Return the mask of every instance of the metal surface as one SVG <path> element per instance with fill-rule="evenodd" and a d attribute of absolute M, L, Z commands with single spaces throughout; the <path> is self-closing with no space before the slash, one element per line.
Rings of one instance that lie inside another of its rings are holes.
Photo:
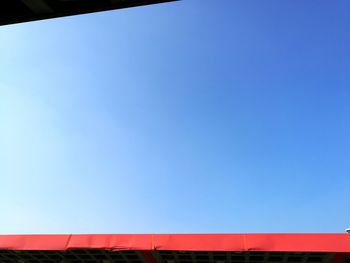
<path fill-rule="evenodd" d="M 152 251 L 152 255 L 155 263 L 332 263 L 337 254 L 335 253 L 312 253 L 290 252 L 218 252 L 204 251 L 200 252 L 182 251 Z M 7 263 L 19 262 L 26 263 L 150 263 L 150 259 L 143 254 L 142 251 L 116 251 L 116 252 L 100 250 L 82 250 L 60 251 L 12 251 L 0 250 L 0 263 Z M 344 262 L 346 261 L 344 257 Z"/>

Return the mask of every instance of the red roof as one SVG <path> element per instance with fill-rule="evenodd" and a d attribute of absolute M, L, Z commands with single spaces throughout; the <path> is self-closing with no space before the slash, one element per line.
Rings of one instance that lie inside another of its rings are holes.
<path fill-rule="evenodd" d="M 116 251 L 127 250 L 139 250 L 143 251 L 152 250 L 197 251 L 262 251 L 275 252 L 279 251 L 288 252 L 298 251 L 305 252 L 350 252 L 350 234 L 103 234 L 101 235 L 0 235 L 0 250 L 54 250 L 58 251 L 92 249 Z"/>

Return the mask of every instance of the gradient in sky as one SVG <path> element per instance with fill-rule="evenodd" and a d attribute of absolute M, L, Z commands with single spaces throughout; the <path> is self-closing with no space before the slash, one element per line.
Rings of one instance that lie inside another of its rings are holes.
<path fill-rule="evenodd" d="M 350 29 L 350 2 L 346 0 L 331 1 L 229 0 L 185 0 L 178 2 L 0 27 L 0 233 L 136 233 L 343 232 L 350 224 L 350 194 L 349 187 L 350 165 Z"/>

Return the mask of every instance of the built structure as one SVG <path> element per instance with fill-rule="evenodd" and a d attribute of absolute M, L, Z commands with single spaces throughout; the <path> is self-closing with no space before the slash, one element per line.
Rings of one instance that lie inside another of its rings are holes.
<path fill-rule="evenodd" d="M 345 234 L 159 234 L 155 235 L 149 234 L 124 234 L 114 235 L 0 235 L 0 263 L 134 263 L 350 263 L 350 234 Z"/>
<path fill-rule="evenodd" d="M 30 21 L 73 15 L 102 11 L 138 6 L 153 4 L 164 2 L 175 1 L 173 0 L 0 0 L 0 25 L 10 24 Z"/>

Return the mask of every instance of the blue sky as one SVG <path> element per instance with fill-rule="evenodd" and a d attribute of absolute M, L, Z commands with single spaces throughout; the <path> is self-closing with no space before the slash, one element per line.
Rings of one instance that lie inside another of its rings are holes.
<path fill-rule="evenodd" d="M 230 0 L 185 0 L 179 2 L 0 27 L 0 233 L 214 233 L 291 232 L 343 232 L 350 224 L 350 194 L 348 181 L 350 174 L 350 61 L 349 0 L 330 1 Z"/>

